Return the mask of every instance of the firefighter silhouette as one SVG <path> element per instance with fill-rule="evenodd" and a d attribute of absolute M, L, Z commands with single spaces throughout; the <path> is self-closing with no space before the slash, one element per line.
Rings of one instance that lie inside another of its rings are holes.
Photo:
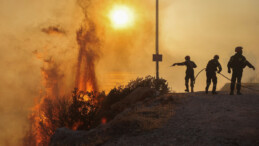
<path fill-rule="evenodd" d="M 241 82 L 243 71 L 243 69 L 247 66 L 252 69 L 255 70 L 255 67 L 249 62 L 246 59 L 242 54 L 243 53 L 243 49 L 240 45 L 239 47 L 236 47 L 235 50 L 236 54 L 231 57 L 229 61 L 227 67 L 228 65 L 228 73 L 231 73 L 231 68 L 232 70 L 231 86 L 230 88 L 231 90 L 230 95 L 233 95 L 234 93 L 234 89 L 236 85 L 236 87 L 238 96 L 239 95 L 241 95 Z M 237 80 L 237 84 L 236 82 Z"/>
<path fill-rule="evenodd" d="M 185 62 L 179 63 L 175 63 L 171 66 L 177 66 L 175 65 L 181 66 L 185 66 L 187 67 L 186 71 L 185 82 L 186 90 L 184 91 L 189 92 L 189 80 L 191 80 L 190 84 L 191 88 L 191 92 L 194 92 L 194 79 L 195 81 L 194 74 L 194 68 L 196 68 L 197 67 L 195 63 L 194 62 L 190 60 L 190 56 L 186 56 L 185 58 Z"/>
<path fill-rule="evenodd" d="M 220 64 L 218 60 L 219 60 L 219 56 L 217 55 L 215 55 L 213 59 L 209 61 L 206 68 L 207 84 L 205 91 L 207 95 L 208 94 L 208 90 L 210 86 L 211 82 L 212 79 L 213 85 L 212 94 L 217 94 L 216 89 L 217 83 L 217 79 L 216 72 L 220 73 L 222 70 L 221 64 Z"/>

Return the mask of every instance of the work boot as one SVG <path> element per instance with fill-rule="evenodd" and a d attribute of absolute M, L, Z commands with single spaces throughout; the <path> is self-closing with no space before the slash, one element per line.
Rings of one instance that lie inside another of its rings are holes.
<path fill-rule="evenodd" d="M 186 90 L 184 91 L 189 92 L 189 87 L 187 83 L 186 86 Z"/>
<path fill-rule="evenodd" d="M 215 94 L 219 94 L 215 91 L 212 91 L 212 94 L 217 95 Z"/>
<path fill-rule="evenodd" d="M 234 95 L 235 83 L 233 82 L 231 82 L 231 86 L 230 87 L 231 93 L 234 93 L 231 95 Z"/>
<path fill-rule="evenodd" d="M 234 92 L 232 91 L 231 90 L 230 95 L 234 95 Z"/>
<path fill-rule="evenodd" d="M 208 87 L 205 88 L 205 93 L 208 94 Z"/>
<path fill-rule="evenodd" d="M 237 95 L 241 95 L 243 94 L 239 91 L 237 91 Z"/>
<path fill-rule="evenodd" d="M 213 87 L 212 94 L 217 94 L 216 89 L 216 85 L 214 83 Z"/>
<path fill-rule="evenodd" d="M 191 89 L 192 94 L 194 91 L 193 86 Z"/>
<path fill-rule="evenodd" d="M 237 93 L 240 93 L 241 87 L 241 83 L 237 83 L 236 87 L 237 91 Z"/>

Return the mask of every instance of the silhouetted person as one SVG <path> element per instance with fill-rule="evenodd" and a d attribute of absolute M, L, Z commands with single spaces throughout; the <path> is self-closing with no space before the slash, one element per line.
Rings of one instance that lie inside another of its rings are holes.
<path fill-rule="evenodd" d="M 212 94 L 217 94 L 216 89 L 217 83 L 217 79 L 216 72 L 217 70 L 219 74 L 222 70 L 221 64 L 220 64 L 218 60 L 219 60 L 219 56 L 217 54 L 216 56 L 215 54 L 214 59 L 210 60 L 207 65 L 206 69 L 207 83 L 206 90 L 205 88 L 206 94 L 208 94 L 208 90 L 211 83 L 211 79 L 213 83 L 213 87 Z"/>
<path fill-rule="evenodd" d="M 194 84 L 194 68 L 196 68 L 197 67 L 195 63 L 194 62 L 190 60 L 190 56 L 186 56 L 185 59 L 187 61 L 180 63 L 174 63 L 173 66 L 179 65 L 177 66 L 184 66 L 184 64 L 187 68 L 186 71 L 186 75 L 185 80 L 186 90 L 184 91 L 189 92 L 189 80 L 191 80 L 191 84 L 190 82 L 191 88 L 191 92 L 193 92 Z"/>
<path fill-rule="evenodd" d="M 235 50 L 236 54 L 230 58 L 230 62 L 229 60 L 227 67 L 228 65 L 228 73 L 231 73 L 231 68 L 232 70 L 232 71 L 231 88 L 230 96 L 234 94 L 234 90 L 236 82 L 237 79 L 237 86 L 236 84 L 237 94 L 240 95 L 241 95 L 241 91 L 240 93 L 241 87 L 241 82 L 243 71 L 243 69 L 247 66 L 255 70 L 255 68 L 252 64 L 248 62 L 244 56 L 242 55 L 243 51 L 241 50 L 244 48 L 240 47 L 236 47 Z"/>

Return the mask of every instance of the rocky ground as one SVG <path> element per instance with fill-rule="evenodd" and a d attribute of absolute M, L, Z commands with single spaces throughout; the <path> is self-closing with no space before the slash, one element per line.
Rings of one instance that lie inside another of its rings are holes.
<path fill-rule="evenodd" d="M 83 131 L 72 131 L 64 128 L 58 129 L 54 136 L 52 138 L 51 145 L 137 145 L 177 145 L 222 146 L 254 146 L 259 145 L 259 93 L 256 91 L 252 91 L 246 90 L 244 95 L 238 96 L 239 95 L 232 96 L 228 95 L 224 90 L 217 95 L 207 95 L 202 92 L 192 93 L 174 93 L 152 98 L 147 98 L 126 109 L 113 120 L 105 125 L 100 126 L 97 128 L 87 132 Z"/>

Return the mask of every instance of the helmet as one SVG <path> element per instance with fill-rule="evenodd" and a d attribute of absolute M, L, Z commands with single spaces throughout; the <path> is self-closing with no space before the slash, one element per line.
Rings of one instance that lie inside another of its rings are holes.
<path fill-rule="evenodd" d="M 244 47 L 239 46 L 235 48 L 235 52 L 241 52 L 243 48 Z"/>
<path fill-rule="evenodd" d="M 215 55 L 214 58 L 215 59 L 219 59 L 219 55 Z"/>
<path fill-rule="evenodd" d="M 190 56 L 186 56 L 185 59 L 186 60 L 190 60 Z"/>

